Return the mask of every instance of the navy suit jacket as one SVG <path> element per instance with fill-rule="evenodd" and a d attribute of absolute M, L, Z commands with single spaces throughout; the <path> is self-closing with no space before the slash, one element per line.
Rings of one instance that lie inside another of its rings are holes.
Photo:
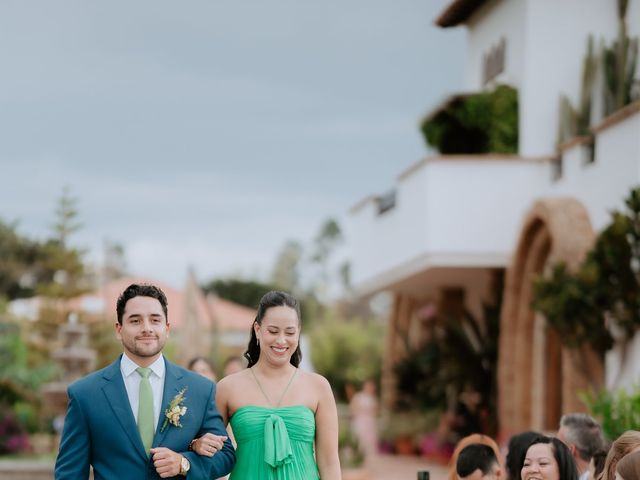
<path fill-rule="evenodd" d="M 89 478 L 89 465 L 93 466 L 95 480 L 159 479 L 152 462 L 145 452 L 128 398 L 120 369 L 120 357 L 114 363 L 72 384 L 68 389 L 69 403 L 55 468 L 55 480 L 77 480 Z M 187 479 L 215 479 L 231 472 L 235 462 L 235 452 L 229 440 L 225 441 L 224 447 L 212 457 L 201 456 L 187 450 L 191 440 L 209 432 L 219 435 L 227 435 L 222 419 L 215 405 L 215 384 L 204 377 L 179 367 L 165 359 L 165 380 L 159 421 L 153 442 L 153 447 L 166 447 L 185 456 L 192 463 Z M 184 406 L 188 409 L 180 421 L 183 427 L 177 427 L 169 423 L 161 433 L 165 410 L 173 398 L 186 386 Z"/>

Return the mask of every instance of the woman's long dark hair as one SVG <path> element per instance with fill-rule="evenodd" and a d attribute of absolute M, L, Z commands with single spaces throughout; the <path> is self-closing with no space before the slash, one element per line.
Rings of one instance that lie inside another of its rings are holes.
<path fill-rule="evenodd" d="M 299 303 L 296 298 L 289 294 L 281 291 L 270 291 L 261 298 L 254 323 L 261 325 L 263 319 L 268 309 L 272 307 L 284 306 L 292 308 L 296 311 L 299 324 L 301 323 L 301 316 Z M 250 339 L 246 350 L 243 355 L 247 360 L 249 368 L 256 364 L 260 356 L 260 347 L 258 344 L 256 334 L 252 323 L 251 330 Z M 291 357 L 290 362 L 293 366 L 298 367 L 302 358 L 302 353 L 298 342 L 298 346 Z"/>

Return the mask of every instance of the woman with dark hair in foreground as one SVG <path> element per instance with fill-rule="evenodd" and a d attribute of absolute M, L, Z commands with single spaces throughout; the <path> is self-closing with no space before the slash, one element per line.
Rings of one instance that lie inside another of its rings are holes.
<path fill-rule="evenodd" d="M 231 480 L 274 478 L 287 480 L 341 479 L 341 474 L 338 453 L 338 424 L 337 409 L 330 385 L 324 377 L 298 368 L 302 357 L 299 343 L 301 327 L 299 303 L 294 297 L 284 292 L 272 291 L 262 297 L 250 334 L 250 339 L 245 356 L 248 368 L 224 378 L 218 383 L 216 403 L 226 425 L 230 422 L 237 442 L 236 465 L 230 476 Z M 197 441 L 193 448 L 200 454 L 211 455 L 215 453 L 202 447 Z"/>

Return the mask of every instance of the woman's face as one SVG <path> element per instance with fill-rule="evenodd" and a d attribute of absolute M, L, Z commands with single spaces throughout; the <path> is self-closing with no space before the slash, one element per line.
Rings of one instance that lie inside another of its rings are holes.
<path fill-rule="evenodd" d="M 262 319 L 262 325 L 254 324 L 256 336 L 260 344 L 260 358 L 275 364 L 284 364 L 289 363 L 291 357 L 298 347 L 299 337 L 300 332 L 298 315 L 295 309 L 285 306 L 278 306 L 269 308 Z"/>
<path fill-rule="evenodd" d="M 527 451 L 521 471 L 522 480 L 559 480 L 559 470 L 551 444 L 538 443 L 531 446 Z"/>

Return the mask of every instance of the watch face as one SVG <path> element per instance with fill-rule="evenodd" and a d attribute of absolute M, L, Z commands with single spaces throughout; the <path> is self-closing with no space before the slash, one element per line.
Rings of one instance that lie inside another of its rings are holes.
<path fill-rule="evenodd" d="M 189 471 L 190 467 L 190 463 L 184 456 L 181 461 L 181 467 L 184 472 L 185 472 Z"/>

